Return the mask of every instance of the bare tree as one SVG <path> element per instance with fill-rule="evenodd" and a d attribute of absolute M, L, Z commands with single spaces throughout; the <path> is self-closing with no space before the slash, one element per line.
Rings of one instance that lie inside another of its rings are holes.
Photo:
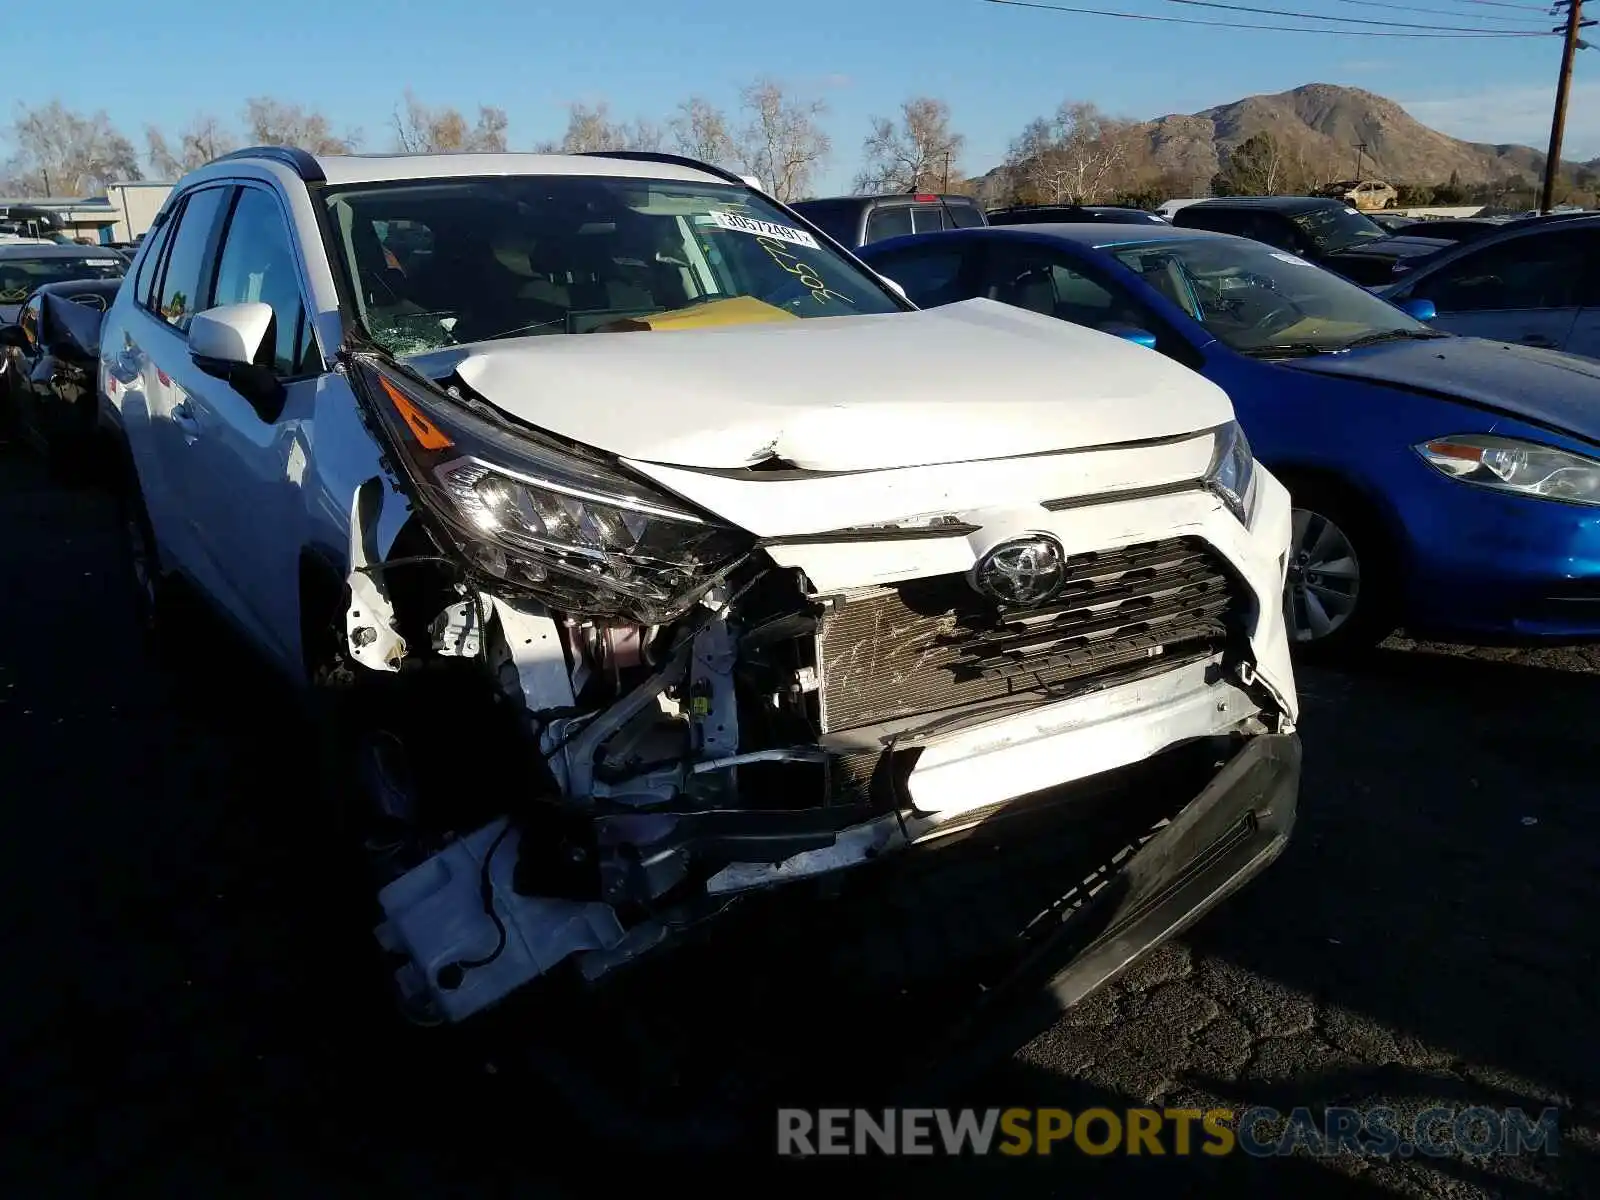
<path fill-rule="evenodd" d="M 1106 116 L 1092 103 L 1066 100 L 1052 117 L 1035 119 L 1013 143 L 1006 164 L 1019 191 L 1028 192 L 1027 198 L 1043 203 L 1092 203 L 1105 198 L 1131 179 L 1138 125 Z"/>
<path fill-rule="evenodd" d="M 401 105 L 393 112 L 392 123 L 395 133 L 395 148 L 404 153 L 444 153 L 470 151 L 503 152 L 506 148 L 507 117 L 504 109 L 480 105 L 476 123 L 470 126 L 460 112 L 452 107 L 432 108 L 422 103 L 408 87 Z"/>
<path fill-rule="evenodd" d="M 889 192 L 948 191 L 952 179 L 960 181 L 959 156 L 965 139 L 950 130 L 950 113 L 947 103 L 930 97 L 916 97 L 903 102 L 900 123 L 884 118 L 872 118 L 872 129 L 864 144 L 865 165 L 854 181 L 858 193 Z"/>
<path fill-rule="evenodd" d="M 260 145 L 277 145 L 297 147 L 313 154 L 350 154 L 361 142 L 360 130 L 347 130 L 341 135 L 334 132 L 327 116 L 315 110 L 307 110 L 297 104 L 283 102 L 271 97 L 255 97 L 247 100 L 244 112 L 244 124 L 251 142 Z"/>
<path fill-rule="evenodd" d="M 117 179 L 141 179 L 138 154 L 131 142 L 112 125 L 104 110 L 85 116 L 64 107 L 57 99 L 33 109 L 19 104 L 9 135 L 17 150 L 1 171 L 9 190 L 83 196 Z"/>
<path fill-rule="evenodd" d="M 669 125 L 678 152 L 701 161 L 724 166 L 736 162 L 737 154 L 725 114 L 703 98 L 694 97 L 681 104 Z"/>
<path fill-rule="evenodd" d="M 805 196 L 814 172 L 831 151 L 831 141 L 817 121 L 827 110 L 824 101 L 787 96 L 778 82 L 763 78 L 746 87 L 741 97 L 748 121 L 736 139 L 736 156 L 743 170 L 758 177 L 774 197 L 785 202 Z"/>
<path fill-rule="evenodd" d="M 180 133 L 178 146 L 171 149 L 162 130 L 155 126 L 146 126 L 146 161 L 152 171 L 162 178 L 175 179 L 237 148 L 237 140 L 218 118 L 209 114 L 200 114 Z"/>
<path fill-rule="evenodd" d="M 658 152 L 666 146 L 667 131 L 660 123 L 644 118 L 638 118 L 630 124 L 623 125 L 624 149 Z"/>
<path fill-rule="evenodd" d="M 1269 196 L 1300 190 L 1303 185 L 1298 177 L 1291 184 L 1290 177 L 1298 174 L 1295 163 L 1286 155 L 1280 141 L 1265 132 L 1252 135 L 1222 156 L 1219 170 L 1212 182 L 1212 190 L 1216 195 Z"/>
<path fill-rule="evenodd" d="M 592 106 L 576 103 L 569 105 L 567 129 L 561 139 L 538 144 L 534 149 L 543 153 L 590 153 L 620 150 L 660 150 L 665 143 L 666 133 L 658 123 L 642 118 L 629 122 L 612 120 L 608 102 L 602 100 Z"/>

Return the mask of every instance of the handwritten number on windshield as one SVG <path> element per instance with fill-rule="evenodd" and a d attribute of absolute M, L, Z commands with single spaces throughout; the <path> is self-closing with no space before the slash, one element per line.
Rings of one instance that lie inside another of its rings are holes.
<path fill-rule="evenodd" d="M 815 268 L 803 261 L 781 242 L 767 237 L 757 237 L 758 241 L 777 265 L 796 277 L 818 303 L 823 304 L 832 299 L 853 305 L 848 297 L 830 289 Z"/>

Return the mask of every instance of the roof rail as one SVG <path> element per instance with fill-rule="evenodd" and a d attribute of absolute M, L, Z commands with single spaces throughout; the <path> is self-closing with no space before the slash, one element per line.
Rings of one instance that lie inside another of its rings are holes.
<path fill-rule="evenodd" d="M 257 146 L 235 150 L 212 159 L 211 163 L 248 159 L 267 159 L 289 167 L 294 170 L 301 180 L 308 183 L 326 182 L 325 173 L 312 155 L 300 148 L 283 146 Z"/>
<path fill-rule="evenodd" d="M 740 186 L 748 186 L 746 179 L 727 169 L 686 156 L 663 152 L 636 150 L 614 150 L 580 152 L 582 156 L 598 157 L 669 164 L 703 171 Z"/>

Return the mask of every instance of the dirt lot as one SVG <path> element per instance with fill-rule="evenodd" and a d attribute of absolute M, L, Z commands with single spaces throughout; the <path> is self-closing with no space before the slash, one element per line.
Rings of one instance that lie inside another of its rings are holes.
<path fill-rule="evenodd" d="M 12 1196 L 147 1194 L 584 1194 L 615 1180 L 613 1165 L 568 1137 L 546 1101 L 481 1070 L 402 1058 L 364 995 L 341 985 L 341 946 L 300 884 L 318 828 L 300 804 L 310 763 L 283 733 L 286 701 L 219 644 L 207 682 L 177 687 L 140 654 L 131 626 L 106 499 L 48 485 L 28 459 L 0 450 L 0 753 L 10 825 L 0 845 L 8 965 L 0 1055 L 13 1115 L 0 1139 L 0 1189 Z M 1063 1019 L 971 1091 L 974 1105 L 1332 1105 L 1561 1107 L 1563 1136 L 1557 1159 L 1134 1160 L 1057 1154 L 1048 1160 L 944 1164 L 930 1182 L 935 1195 L 998 1185 L 1014 1195 L 1093 1194 L 1159 1185 L 1182 1194 L 1600 1195 L 1600 841 L 1592 827 L 1600 655 L 1572 650 L 1446 652 L 1398 643 L 1357 668 L 1303 672 L 1306 778 L 1295 842 L 1267 876 L 1121 983 Z"/>

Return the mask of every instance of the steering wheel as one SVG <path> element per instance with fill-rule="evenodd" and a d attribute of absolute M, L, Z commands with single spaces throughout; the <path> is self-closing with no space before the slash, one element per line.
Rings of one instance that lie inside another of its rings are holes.
<path fill-rule="evenodd" d="M 1283 303 L 1272 306 L 1259 318 L 1250 325 L 1251 332 L 1259 332 L 1268 336 L 1287 328 L 1298 322 L 1302 315 L 1292 303 Z M 1286 315 L 1289 319 L 1279 324 L 1275 319 Z"/>

